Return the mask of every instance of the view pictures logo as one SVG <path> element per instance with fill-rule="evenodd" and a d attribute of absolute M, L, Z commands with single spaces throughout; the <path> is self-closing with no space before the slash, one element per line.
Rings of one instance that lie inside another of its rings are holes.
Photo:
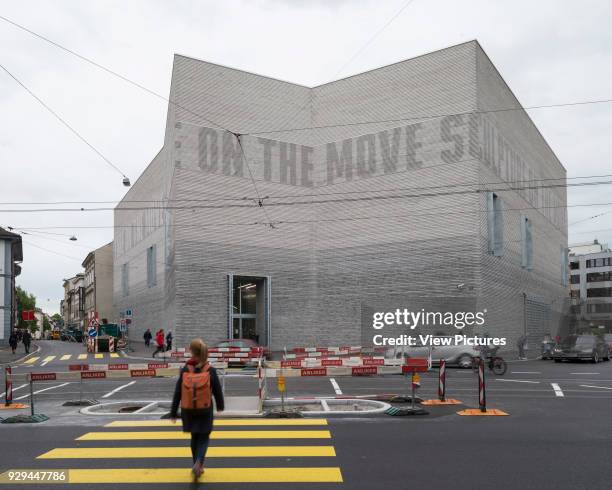
<path fill-rule="evenodd" d="M 402 326 L 410 328 L 412 330 L 420 326 L 453 326 L 460 330 L 468 326 L 484 326 L 486 309 L 482 311 L 474 312 L 433 312 L 422 309 L 418 311 L 410 311 L 405 308 L 403 310 L 398 308 L 393 312 L 377 312 L 373 313 L 372 327 L 378 331 L 386 326 Z"/>

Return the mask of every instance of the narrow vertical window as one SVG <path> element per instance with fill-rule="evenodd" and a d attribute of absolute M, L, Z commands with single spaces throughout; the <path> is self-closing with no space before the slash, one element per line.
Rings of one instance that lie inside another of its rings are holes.
<path fill-rule="evenodd" d="M 503 224 L 503 210 L 501 198 L 496 193 L 488 193 L 488 249 L 489 253 L 498 256 L 502 256 L 504 252 Z"/>
<path fill-rule="evenodd" d="M 154 287 L 156 284 L 156 277 L 157 273 L 156 266 L 156 246 L 154 245 L 147 249 L 147 283 L 148 287 Z"/>
<path fill-rule="evenodd" d="M 129 295 L 129 264 L 125 262 L 122 266 L 121 276 L 122 282 L 122 292 L 124 297 Z"/>
<path fill-rule="evenodd" d="M 521 216 L 521 227 L 522 249 L 522 267 L 528 270 L 533 270 L 533 237 L 532 224 L 530 219 L 525 216 Z"/>
<path fill-rule="evenodd" d="M 561 282 L 564 287 L 568 286 L 569 263 L 568 250 L 566 247 L 561 246 L 560 250 L 561 256 Z M 580 278 L 580 276 L 578 275 L 571 278 L 576 277 Z"/>

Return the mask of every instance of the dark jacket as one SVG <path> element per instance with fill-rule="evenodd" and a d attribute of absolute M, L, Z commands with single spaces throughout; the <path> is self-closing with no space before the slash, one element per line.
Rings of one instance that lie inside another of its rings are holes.
<path fill-rule="evenodd" d="M 18 343 L 17 335 L 15 333 L 11 333 L 9 340 L 9 344 L 12 348 L 16 348 Z"/>
<path fill-rule="evenodd" d="M 27 331 L 26 330 L 23 334 L 22 339 L 23 344 L 25 345 L 29 345 L 31 342 L 32 337 L 30 333 Z"/>
<path fill-rule="evenodd" d="M 199 433 L 211 433 L 213 424 L 213 406 L 208 409 L 194 410 L 181 409 L 181 416 L 184 432 Z M 212 395 L 214 398 L 217 410 L 220 411 L 224 410 L 224 399 L 220 382 L 215 368 L 209 367 Z M 172 418 L 177 418 L 177 414 L 181 399 L 181 391 L 183 374 L 187 369 L 187 365 L 181 369 L 179 378 L 176 385 L 170 414 Z M 186 363 L 194 366 L 195 361 L 191 360 Z M 197 366 L 195 372 L 202 372 Z"/>

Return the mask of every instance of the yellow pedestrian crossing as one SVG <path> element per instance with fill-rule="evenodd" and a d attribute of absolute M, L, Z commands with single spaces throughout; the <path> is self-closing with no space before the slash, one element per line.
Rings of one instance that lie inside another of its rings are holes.
<path fill-rule="evenodd" d="M 328 430 L 300 430 L 296 431 L 286 430 L 220 431 L 212 430 L 210 437 L 211 440 L 220 439 L 328 439 L 332 437 Z M 109 441 L 116 440 L 183 440 L 190 439 L 190 434 L 179 431 L 122 431 L 120 432 L 89 432 L 77 438 L 80 441 L 103 440 Z"/>
<path fill-rule="evenodd" d="M 163 446 L 161 447 L 90 447 L 68 448 L 56 448 L 41 455 L 36 459 L 100 459 L 123 458 L 191 458 L 191 449 L 186 446 L 175 447 L 171 446 Z M 336 456 L 334 446 L 250 446 L 246 447 L 238 446 L 217 446 L 208 448 L 207 457 L 331 457 Z"/>
<path fill-rule="evenodd" d="M 316 488 L 319 483 L 343 483 L 343 477 L 340 467 L 334 465 L 337 450 L 330 443 L 331 431 L 317 429 L 329 426 L 326 419 L 232 419 L 216 418 L 211 436 L 211 444 L 206 455 L 211 461 L 198 483 L 251 483 L 314 484 L 309 488 Z M 76 484 L 157 484 L 190 483 L 194 480 L 191 471 L 191 450 L 188 441 L 190 434 L 182 432 L 181 425 L 165 420 L 118 420 L 105 424 L 104 430 L 88 432 L 75 439 L 77 447 L 63 447 L 51 449 L 35 458 L 42 465 L 53 465 L 36 471 L 50 470 L 63 473 L 67 477 L 61 483 Z M 137 468 L 121 467 L 121 461 L 144 460 Z M 21 471 L 15 468 L 0 474 L 0 484 L 8 481 L 9 472 Z M 282 440 L 282 445 L 262 443 L 261 439 Z M 70 462 L 71 468 L 58 469 L 61 459 Z M 139 445 L 125 446 L 122 441 L 143 441 Z M 163 445 L 163 441 L 186 441 L 178 445 Z M 102 468 L 90 460 L 99 460 L 111 468 Z M 231 445 L 218 445 L 217 440 L 232 440 Z M 93 446 L 96 441 L 105 441 L 102 447 Z M 307 458 L 302 464 L 294 458 Z M 317 461 L 310 467 L 305 461 Z M 154 441 L 151 446 L 145 441 Z"/>
<path fill-rule="evenodd" d="M 311 419 L 307 418 L 303 419 L 262 419 L 258 418 L 248 419 L 228 419 L 218 418 L 214 420 L 214 427 L 238 426 L 324 426 L 328 425 L 327 419 Z M 136 421 L 126 420 L 120 420 L 111 422 L 105 425 L 105 427 L 169 427 L 174 426 L 181 427 L 181 421 L 174 423 L 166 418 L 161 420 L 140 420 Z"/>
<path fill-rule="evenodd" d="M 339 483 L 343 482 L 340 468 L 334 467 L 273 467 L 263 468 L 255 467 L 243 468 L 207 468 L 199 483 Z M 180 483 L 193 483 L 193 478 L 189 468 L 138 468 L 70 469 L 66 470 L 53 468 L 53 472 L 64 472 L 68 477 L 61 483 L 78 484 L 115 484 L 148 483 L 157 484 Z M 16 470 L 11 470 L 0 474 L 0 481 L 10 481 L 8 475 Z"/>
<path fill-rule="evenodd" d="M 33 365 L 38 363 L 41 365 L 45 365 L 52 361 L 75 361 L 73 360 L 83 361 L 97 359 L 103 359 L 107 360 L 120 358 L 121 354 L 114 352 L 112 353 L 101 353 L 89 354 L 85 353 L 77 354 L 65 354 L 49 355 L 44 357 L 38 356 L 31 357 L 23 362 L 23 365 Z"/>

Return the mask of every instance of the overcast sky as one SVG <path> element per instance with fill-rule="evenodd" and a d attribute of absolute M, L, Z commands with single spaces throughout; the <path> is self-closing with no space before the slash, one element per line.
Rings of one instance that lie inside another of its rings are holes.
<path fill-rule="evenodd" d="M 612 1 L 529 0 L 495 1 L 414 0 L 370 43 L 371 38 L 407 4 L 407 0 L 381 1 L 272 0 L 246 1 L 136 0 L 124 1 L 33 1 L 3 2 L 0 14 L 109 67 L 159 93 L 168 95 L 173 52 L 182 54 L 310 86 L 477 38 L 523 105 L 528 106 L 612 98 Z M 166 103 L 0 20 L 0 62 L 77 129 L 134 181 L 162 146 L 166 111 Z M 0 70 L 0 202 L 118 201 L 125 192 L 120 175 L 60 124 L 5 73 Z M 0 226 L 27 227 L 67 226 L 72 228 L 43 230 L 61 235 L 33 233 L 24 237 L 24 264 L 18 283 L 37 296 L 40 307 L 53 314 L 63 296 L 62 279 L 77 274 L 88 251 L 113 240 L 113 212 L 83 213 L 13 213 L 0 211 Z M 528 111 L 568 172 L 568 177 L 612 174 L 612 103 Z M 612 243 L 612 206 L 569 207 L 570 243 L 598 239 Z M 568 205 L 612 202 L 610 184 L 568 189 Z M 3 203 L 0 210 L 29 207 Z M 610 210 L 608 215 L 572 224 Z M 338 73 L 366 43 L 367 47 Z M 79 238 L 75 243 L 67 239 L 72 233 Z"/>

